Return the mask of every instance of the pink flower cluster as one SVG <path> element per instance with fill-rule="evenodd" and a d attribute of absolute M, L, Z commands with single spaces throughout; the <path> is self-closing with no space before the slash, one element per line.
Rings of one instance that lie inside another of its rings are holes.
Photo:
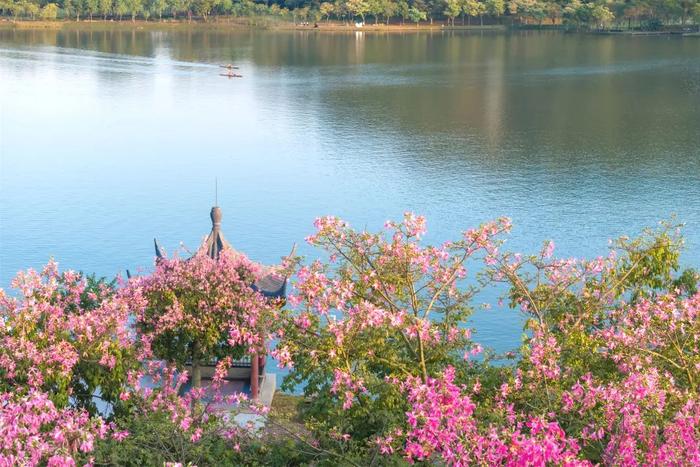
<path fill-rule="evenodd" d="M 80 303 L 87 286 L 86 280 L 71 270 L 59 274 L 57 264 L 51 260 L 41 273 L 31 270 L 19 273 L 11 285 L 21 293 L 21 298 L 10 297 L 0 289 L 0 380 L 13 385 L 27 385 L 32 388 L 50 387 L 55 384 L 64 385 L 71 379 L 73 371 L 78 362 L 96 362 L 107 371 L 113 369 L 120 354 L 132 346 L 134 338 L 128 320 L 131 305 L 120 292 L 106 300 L 98 300 L 98 306 L 93 309 L 84 309 Z M 99 297 L 93 293 L 94 299 L 106 296 L 109 291 L 101 289 Z"/>
<path fill-rule="evenodd" d="M 480 465 L 558 465 L 573 466 L 590 464 L 578 458 L 580 448 L 576 440 L 569 438 L 558 424 L 538 417 L 530 417 L 525 423 L 513 421 L 502 426 L 483 427 L 475 413 L 477 408 L 466 388 L 455 384 L 454 368 L 448 367 L 441 378 L 436 379 L 430 378 L 425 384 L 418 379 L 411 379 L 404 383 L 411 407 L 407 414 L 408 429 L 404 435 L 404 453 L 406 458 L 412 461 L 416 460 L 439 459 L 449 465 L 457 466 Z M 392 450 L 384 439 L 383 447 L 384 453 Z M 395 438 L 400 439 L 402 432 L 398 431 Z"/>
<path fill-rule="evenodd" d="M 583 445 L 603 442 L 605 447 L 603 459 L 606 465 L 636 466 L 641 465 L 697 465 L 700 460 L 700 405 L 693 395 L 670 417 L 665 417 L 665 413 L 672 408 L 674 399 L 683 398 L 682 394 L 654 369 L 643 372 L 632 372 L 619 383 L 596 384 L 591 376 L 587 375 L 562 395 L 562 414 L 572 412 L 581 420 L 588 421 L 581 434 L 581 441 Z"/>
<path fill-rule="evenodd" d="M 23 397 L 6 393 L 0 394 L 0 466 L 14 466 L 18 465 L 35 466 L 41 465 L 56 466 L 76 466 L 74 458 L 79 455 L 85 456 L 93 450 L 95 440 L 107 436 L 108 428 L 99 417 L 91 419 L 85 411 L 70 409 L 57 409 L 45 393 L 32 390 Z"/>
<path fill-rule="evenodd" d="M 188 436 L 192 442 L 198 442 L 206 427 L 209 433 L 208 424 L 216 418 L 220 420 L 233 408 L 247 404 L 248 397 L 242 393 L 223 395 L 221 390 L 223 382 L 220 376 L 214 378 L 212 386 L 206 389 L 202 388 L 194 389 L 184 392 L 182 389 L 189 379 L 187 372 L 180 372 L 173 366 L 157 361 L 150 361 L 145 372 L 130 375 L 130 391 L 125 396 L 144 414 L 161 412 L 166 414 L 172 423 Z M 216 434 L 231 440 L 240 434 L 240 427 L 234 424 L 217 424 Z M 231 362 L 224 362 L 223 366 Z M 224 406 L 228 410 L 221 410 Z"/>
<path fill-rule="evenodd" d="M 136 323 L 138 328 L 142 359 L 150 358 L 155 344 L 160 344 L 160 350 L 168 348 L 173 335 L 181 336 L 181 341 L 189 339 L 198 343 L 204 353 L 214 352 L 222 342 L 226 342 L 230 349 L 242 349 L 250 353 L 264 353 L 266 346 L 265 339 L 267 331 L 263 316 L 274 307 L 262 295 L 253 288 L 255 281 L 261 277 L 262 269 L 243 255 L 232 250 L 223 250 L 218 259 L 213 259 L 205 254 L 199 253 L 187 260 L 159 258 L 153 274 L 130 280 L 128 289 L 133 296 L 142 297 L 146 304 L 136 310 Z M 220 366 L 218 371 L 223 372 L 227 369 Z"/>
<path fill-rule="evenodd" d="M 683 300 L 670 293 L 653 300 L 643 298 L 632 306 L 615 310 L 610 314 L 611 326 L 601 330 L 598 335 L 606 344 L 606 354 L 619 365 L 621 370 L 627 372 L 645 368 L 653 368 L 664 369 L 672 374 L 673 378 L 696 391 L 700 384 L 700 293 Z"/>
<path fill-rule="evenodd" d="M 367 391 L 362 380 L 358 378 L 354 378 L 349 372 L 338 369 L 335 369 L 333 382 L 330 391 L 334 394 L 343 394 L 344 398 L 344 401 L 342 406 L 343 410 L 348 410 L 353 405 L 356 395 Z"/>

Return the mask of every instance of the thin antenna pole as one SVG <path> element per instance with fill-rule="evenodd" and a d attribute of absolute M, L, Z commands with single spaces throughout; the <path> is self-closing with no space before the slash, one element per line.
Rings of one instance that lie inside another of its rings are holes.
<path fill-rule="evenodd" d="M 218 206 L 218 178 L 215 177 L 215 206 L 219 207 Z"/>

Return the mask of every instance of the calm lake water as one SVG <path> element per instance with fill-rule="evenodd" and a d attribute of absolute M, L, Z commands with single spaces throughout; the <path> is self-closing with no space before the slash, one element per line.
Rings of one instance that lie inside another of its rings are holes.
<path fill-rule="evenodd" d="M 609 238 L 636 232 L 674 214 L 687 225 L 684 264 L 700 265 L 700 39 L 591 36 L 542 33 L 492 34 L 457 33 L 373 34 L 257 33 L 117 31 L 0 31 L 0 287 L 6 287 L 18 269 L 42 266 L 52 255 L 65 267 L 106 275 L 152 266 L 154 236 L 171 252 L 181 241 L 193 250 L 208 231 L 216 176 L 224 231 L 231 242 L 254 259 L 273 264 L 312 231 L 313 218 L 336 213 L 360 228 L 379 229 L 385 220 L 411 210 L 428 216 L 431 242 L 457 237 L 460 231 L 497 216 L 510 215 L 515 226 L 507 247 L 529 253 L 550 237 L 561 255 L 605 255 Z M 479 341 L 502 350 L 517 345 L 521 319 L 512 311 L 494 309 L 475 316 Z M 221 63 L 237 63 L 244 79 L 219 77 Z M 312 257 L 315 253 L 302 244 L 301 252 Z M 482 300 L 494 300 L 491 291 Z"/>

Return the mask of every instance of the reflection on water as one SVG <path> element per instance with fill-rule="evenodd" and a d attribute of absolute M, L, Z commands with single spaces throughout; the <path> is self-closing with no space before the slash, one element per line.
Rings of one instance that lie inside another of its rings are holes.
<path fill-rule="evenodd" d="M 208 211 L 214 199 L 214 176 L 218 177 L 224 229 L 233 244 L 259 261 L 274 262 L 311 231 L 313 217 L 334 212 L 360 227 L 379 228 L 385 220 L 411 209 L 429 216 L 432 242 L 456 237 L 461 230 L 502 214 L 512 217 L 516 226 L 508 247 L 532 252 L 544 238 L 554 238 L 562 255 L 604 255 L 608 238 L 634 232 L 674 213 L 687 224 L 688 248 L 683 260 L 690 265 L 700 263 L 700 40 L 572 35 L 540 33 L 504 34 L 337 34 L 203 31 L 194 28 L 167 32 L 116 29 L 85 31 L 0 31 L 0 284 L 5 287 L 18 269 L 42 264 L 52 254 L 65 266 L 104 274 L 150 266 L 154 235 L 172 251 L 181 240 L 192 249 L 209 229 Z M 514 346 L 518 338 L 519 317 L 503 310 L 479 313 L 475 319 L 482 342 L 503 349 Z M 245 78 L 231 81 L 219 76 L 221 63 L 236 63 Z M 492 290 L 482 299 L 494 300 Z"/>

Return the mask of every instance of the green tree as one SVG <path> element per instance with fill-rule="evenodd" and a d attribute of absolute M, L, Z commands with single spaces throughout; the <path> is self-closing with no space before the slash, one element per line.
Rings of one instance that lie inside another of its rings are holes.
<path fill-rule="evenodd" d="M 334 8 L 334 12 L 333 13 L 337 18 L 342 19 L 344 24 L 347 24 L 346 20 L 349 14 L 346 2 L 343 0 L 335 0 L 333 4 Z"/>
<path fill-rule="evenodd" d="M 208 20 L 208 17 L 214 7 L 218 4 L 218 0 L 195 0 L 193 5 L 195 12 L 201 16 L 205 22 Z"/>
<path fill-rule="evenodd" d="M 467 17 L 469 25 L 471 25 L 471 18 L 478 16 L 480 9 L 478 0 L 463 0 L 462 5 L 462 10 Z"/>
<path fill-rule="evenodd" d="M 493 17 L 497 18 L 503 15 L 505 11 L 505 0 L 485 0 L 484 5 L 485 3 L 487 13 Z"/>
<path fill-rule="evenodd" d="M 408 16 L 411 20 L 412 21 L 416 23 L 416 26 L 418 26 L 419 22 L 427 19 L 427 15 L 425 11 L 419 10 L 418 8 L 414 7 L 410 7 L 408 11 Z"/>
<path fill-rule="evenodd" d="M 135 22 L 136 16 L 143 11 L 143 0 L 126 0 L 125 2 L 127 10 L 130 13 L 132 22 Z"/>
<path fill-rule="evenodd" d="M 557 3 L 551 2 L 546 4 L 545 8 L 546 14 L 549 18 L 552 24 L 557 24 L 557 21 L 561 18 L 562 14 L 562 6 Z"/>
<path fill-rule="evenodd" d="M 162 16 L 167 7 L 167 0 L 150 0 L 149 10 L 162 21 Z"/>
<path fill-rule="evenodd" d="M 16 19 L 21 15 L 23 14 L 24 10 L 24 5 L 18 2 L 9 2 L 9 3 L 6 8 L 14 17 Z"/>
<path fill-rule="evenodd" d="M 93 14 L 97 13 L 99 10 L 99 0 L 85 0 L 85 4 L 86 12 L 87 13 L 90 20 L 91 22 L 93 18 Z"/>
<path fill-rule="evenodd" d="M 398 6 L 393 0 L 380 0 L 381 6 L 381 13 L 384 17 L 387 25 L 389 24 L 390 18 L 397 14 Z"/>
<path fill-rule="evenodd" d="M 349 0 L 346 2 L 346 6 L 349 13 L 354 16 L 360 16 L 364 24 L 365 21 L 365 15 L 367 15 L 370 9 L 369 1 L 365 0 Z"/>
<path fill-rule="evenodd" d="M 443 14 L 444 6 L 444 0 L 422 0 L 425 6 L 422 11 L 425 11 L 427 19 L 429 20 L 431 25 L 432 25 L 435 16 L 439 16 Z"/>
<path fill-rule="evenodd" d="M 111 14 L 113 6 L 112 1 L 113 0 L 98 0 L 98 10 L 101 15 L 102 15 L 104 21 L 105 20 L 106 20 L 108 15 Z"/>
<path fill-rule="evenodd" d="M 123 16 L 129 12 L 129 9 L 128 0 L 114 0 L 114 14 L 117 15 L 119 21 L 121 21 Z"/>
<path fill-rule="evenodd" d="M 75 15 L 76 21 L 80 21 L 80 18 L 86 10 L 86 1 L 88 0 L 72 0 L 73 13 L 74 17 Z"/>
<path fill-rule="evenodd" d="M 24 7 L 24 13 L 30 17 L 31 19 L 35 19 L 35 17 L 39 14 L 40 10 L 38 4 L 30 1 L 25 1 L 24 4 L 23 9 Z"/>
<path fill-rule="evenodd" d="M 595 20 L 597 29 L 603 29 L 610 23 L 614 20 L 614 15 L 606 6 L 602 5 L 592 5 L 591 17 Z"/>
<path fill-rule="evenodd" d="M 397 13 L 401 18 L 401 25 L 403 25 L 406 20 L 409 16 L 409 5 L 407 1 L 405 0 L 398 0 L 396 4 Z"/>
<path fill-rule="evenodd" d="M 189 8 L 187 0 L 168 0 L 168 9 L 173 18 L 177 19 L 179 13 L 185 14 Z"/>
<path fill-rule="evenodd" d="M 71 17 L 72 13 L 72 4 L 71 0 L 63 0 L 62 4 L 61 5 L 61 10 L 62 10 L 61 14 L 64 19 L 68 19 Z"/>
<path fill-rule="evenodd" d="M 335 8 L 333 4 L 329 2 L 322 2 L 319 7 L 319 11 L 322 16 L 326 18 L 326 22 L 329 22 L 330 18 L 330 15 L 334 13 Z"/>
<path fill-rule="evenodd" d="M 461 0 L 446 0 L 444 14 L 450 22 L 453 27 L 455 18 L 460 14 L 462 10 L 461 5 Z"/>
<path fill-rule="evenodd" d="M 368 14 L 374 17 L 374 21 L 375 25 L 378 25 L 379 17 L 382 13 L 383 9 L 382 0 L 367 0 L 368 7 L 367 10 Z"/>
<path fill-rule="evenodd" d="M 40 15 L 42 19 L 47 20 L 56 20 L 58 13 L 58 6 L 54 3 L 47 3 L 41 10 Z"/>

